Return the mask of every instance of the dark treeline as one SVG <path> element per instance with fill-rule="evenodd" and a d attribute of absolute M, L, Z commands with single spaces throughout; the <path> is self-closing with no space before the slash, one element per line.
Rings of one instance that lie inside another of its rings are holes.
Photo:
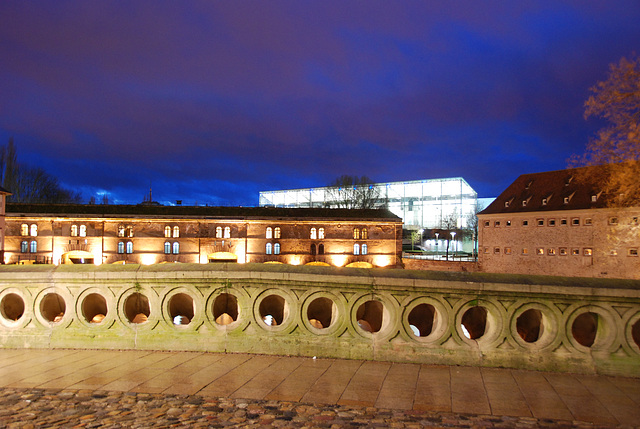
<path fill-rule="evenodd" d="M 0 177 L 2 180 L 2 187 L 13 194 L 8 197 L 8 202 L 23 203 L 81 203 L 81 194 L 63 188 L 59 183 L 58 179 L 39 167 L 33 167 L 23 164 L 17 162 L 16 147 L 11 137 L 7 145 L 0 147 Z"/>

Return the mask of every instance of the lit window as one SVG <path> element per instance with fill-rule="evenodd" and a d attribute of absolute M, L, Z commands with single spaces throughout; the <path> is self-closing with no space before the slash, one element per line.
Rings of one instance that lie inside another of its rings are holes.
<path fill-rule="evenodd" d="M 224 228 L 224 238 L 230 238 L 230 226 L 229 228 L 228 226 Z"/>
<path fill-rule="evenodd" d="M 559 248 L 559 253 L 561 256 L 565 256 L 569 253 L 567 253 L 567 248 Z"/>
<path fill-rule="evenodd" d="M 512 251 L 510 247 L 506 247 L 504 250 L 504 253 L 507 255 L 511 255 Z"/>
<path fill-rule="evenodd" d="M 591 197 L 591 201 L 594 202 L 596 202 L 598 198 L 598 196 L 596 195 L 592 195 Z"/>
<path fill-rule="evenodd" d="M 550 256 L 555 256 L 556 254 L 556 250 L 552 248 L 550 248 L 549 250 L 548 248 L 547 254 Z"/>
<path fill-rule="evenodd" d="M 523 220 L 522 222 L 522 226 L 528 226 L 528 220 Z"/>
<path fill-rule="evenodd" d="M 555 226 L 556 224 L 556 223 L 555 219 L 549 219 L 548 222 L 548 226 Z"/>
<path fill-rule="evenodd" d="M 354 228 L 353 233 L 353 238 L 357 240 L 358 239 L 360 239 L 360 230 L 358 228 Z"/>
<path fill-rule="evenodd" d="M 165 226 L 164 234 L 165 238 L 170 238 L 171 236 L 171 227 L 169 226 Z"/>
<path fill-rule="evenodd" d="M 118 237 L 124 237 L 125 235 L 125 227 L 123 225 L 119 225 L 118 228 Z"/>
<path fill-rule="evenodd" d="M 275 243 L 274 246 L 274 254 L 278 255 L 279 253 L 280 255 L 280 245 L 279 243 Z"/>
<path fill-rule="evenodd" d="M 27 224 L 22 224 L 21 227 L 21 235 L 23 236 L 27 236 L 28 234 L 29 228 Z"/>
<path fill-rule="evenodd" d="M 540 226 L 544 226 L 544 219 L 537 219 L 537 225 Z"/>
<path fill-rule="evenodd" d="M 266 246 L 266 253 L 267 255 L 271 255 L 272 253 L 272 245 L 271 243 L 267 243 Z"/>
<path fill-rule="evenodd" d="M 317 237 L 317 231 L 315 227 L 310 229 L 310 239 L 316 239 Z"/>
<path fill-rule="evenodd" d="M 544 253 L 544 249 L 542 248 L 537 248 L 536 251 L 537 255 L 543 255 Z"/>
<path fill-rule="evenodd" d="M 592 256 L 592 249 L 590 248 L 584 248 L 584 256 Z"/>
<path fill-rule="evenodd" d="M 489 227 L 490 225 L 490 221 L 485 221 L 484 224 L 485 227 Z"/>
<path fill-rule="evenodd" d="M 223 238 L 222 235 L 222 227 L 216 227 L 216 232 L 215 237 L 218 238 Z"/>
<path fill-rule="evenodd" d="M 123 254 L 125 250 L 125 246 L 124 242 L 120 241 L 118 244 L 118 252 L 119 254 Z"/>
<path fill-rule="evenodd" d="M 364 240 L 368 239 L 368 233 L 367 228 L 363 228 L 361 233 L 362 237 L 363 241 Z"/>
<path fill-rule="evenodd" d="M 70 235 L 73 237 L 78 236 L 78 226 L 76 225 L 71 225 L 70 231 Z"/>
<path fill-rule="evenodd" d="M 528 250 L 527 248 L 523 248 L 522 251 L 522 255 L 528 255 Z"/>
<path fill-rule="evenodd" d="M 126 229 L 126 237 L 133 237 L 133 227 L 131 226 L 127 226 Z"/>
<path fill-rule="evenodd" d="M 180 235 L 179 228 L 178 226 L 174 226 L 173 229 L 173 236 L 174 238 L 178 238 Z"/>
<path fill-rule="evenodd" d="M 38 228 L 36 224 L 32 224 L 30 227 L 30 235 L 33 236 L 37 236 L 38 234 Z"/>
<path fill-rule="evenodd" d="M 580 253 L 579 249 L 575 248 L 573 249 L 572 250 L 572 255 L 574 256 L 578 256 Z"/>
<path fill-rule="evenodd" d="M 164 245 L 164 253 L 166 254 L 170 254 L 171 252 L 171 243 L 169 242 L 165 242 Z"/>
<path fill-rule="evenodd" d="M 489 253 L 489 249 L 488 247 L 484 247 L 484 253 L 487 254 Z"/>
<path fill-rule="evenodd" d="M 616 217 L 613 217 L 609 218 L 609 224 L 612 225 L 617 225 L 618 223 L 618 218 Z"/>
<path fill-rule="evenodd" d="M 179 242 L 174 242 L 173 245 L 173 254 L 179 254 Z"/>
<path fill-rule="evenodd" d="M 575 226 L 579 226 L 580 224 L 580 219 L 578 218 L 573 218 L 572 221 L 572 225 Z"/>
<path fill-rule="evenodd" d="M 494 227 L 499 227 L 501 223 L 500 221 L 495 221 L 494 223 Z"/>
<path fill-rule="evenodd" d="M 281 228 L 279 227 L 275 227 L 274 232 L 274 238 L 276 239 L 280 239 L 281 237 Z"/>
<path fill-rule="evenodd" d="M 511 226 L 511 221 L 509 220 L 506 221 L 506 226 L 509 227 Z"/>
<path fill-rule="evenodd" d="M 324 239 L 325 237 L 325 229 L 322 227 L 318 229 L 318 238 L 320 239 Z"/>
<path fill-rule="evenodd" d="M 21 252 L 23 253 L 27 253 L 28 251 L 28 242 L 26 241 L 22 241 L 21 244 Z"/>
<path fill-rule="evenodd" d="M 628 255 L 631 256 L 638 256 L 638 249 L 636 248 L 631 248 L 630 250 L 629 248 Z"/>
<path fill-rule="evenodd" d="M 133 243 L 131 242 L 127 242 L 126 245 L 126 253 L 130 254 L 133 253 Z"/>
<path fill-rule="evenodd" d="M 267 227 L 266 229 L 265 236 L 266 239 L 272 239 L 273 233 L 273 231 L 271 227 Z"/>
<path fill-rule="evenodd" d="M 362 255 L 366 255 L 368 252 L 368 248 L 367 244 L 362 244 L 361 251 L 362 249 Z"/>
<path fill-rule="evenodd" d="M 35 241 L 31 241 L 30 246 L 30 252 L 33 253 L 37 253 L 37 242 Z"/>
<path fill-rule="evenodd" d="M 592 225 L 592 219 L 590 218 L 586 218 L 584 222 L 585 225 Z"/>
<path fill-rule="evenodd" d="M 355 243 L 353 247 L 353 254 L 355 255 L 359 255 L 360 253 L 360 248 L 359 244 Z"/>
<path fill-rule="evenodd" d="M 617 250 L 613 249 L 610 252 L 610 256 L 617 256 Z"/>
<path fill-rule="evenodd" d="M 82 237 L 86 237 L 86 225 L 80 225 L 79 230 L 79 236 Z"/>
<path fill-rule="evenodd" d="M 632 225 L 638 225 L 638 217 L 632 217 L 631 222 Z"/>

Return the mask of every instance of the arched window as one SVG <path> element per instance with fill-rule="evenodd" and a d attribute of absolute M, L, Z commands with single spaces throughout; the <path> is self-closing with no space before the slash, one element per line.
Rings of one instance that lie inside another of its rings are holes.
<path fill-rule="evenodd" d="M 265 238 L 268 239 L 272 239 L 272 229 L 271 227 L 267 227 L 266 229 Z"/>
<path fill-rule="evenodd" d="M 35 241 L 31 241 L 30 246 L 30 252 L 33 253 L 37 253 L 37 242 Z"/>
<path fill-rule="evenodd" d="M 130 254 L 133 253 L 133 243 L 129 241 L 129 242 L 126 243 L 126 253 Z"/>
<path fill-rule="evenodd" d="M 26 236 L 29 235 L 29 226 L 26 224 L 22 224 L 21 227 L 21 234 L 22 236 Z"/>
<path fill-rule="evenodd" d="M 310 251 L 311 255 L 316 255 L 316 246 L 315 244 L 311 244 Z"/>
<path fill-rule="evenodd" d="M 171 237 L 171 227 L 169 226 L 165 226 L 164 234 L 165 238 L 167 238 Z"/>
<path fill-rule="evenodd" d="M 131 226 L 127 226 L 126 229 L 126 237 L 132 237 L 134 236 L 133 231 L 133 227 Z"/>
<path fill-rule="evenodd" d="M 174 242 L 173 245 L 173 254 L 179 254 L 179 242 Z"/>
<path fill-rule="evenodd" d="M 173 236 L 174 238 L 178 238 L 180 235 L 179 227 L 178 226 L 174 226 L 173 229 Z"/>
<path fill-rule="evenodd" d="M 230 238 L 230 226 L 229 228 L 228 226 L 224 228 L 224 238 Z"/>
<path fill-rule="evenodd" d="M 362 244 L 361 251 L 362 249 L 362 255 L 366 255 L 368 252 L 368 248 L 367 244 Z"/>
<path fill-rule="evenodd" d="M 318 253 L 319 255 L 323 255 L 324 253 L 324 244 L 319 244 L 318 249 Z"/>
<path fill-rule="evenodd" d="M 281 231 L 280 227 L 275 227 L 274 234 L 274 238 L 276 239 L 280 239 L 281 237 Z"/>
<path fill-rule="evenodd" d="M 267 243 L 266 246 L 266 253 L 267 255 L 271 255 L 272 253 L 272 245 L 271 243 Z"/>
<path fill-rule="evenodd" d="M 125 235 L 125 229 L 124 225 L 118 225 L 118 237 L 124 237 Z"/>
<path fill-rule="evenodd" d="M 70 231 L 70 235 L 73 237 L 79 236 L 78 235 L 78 226 L 76 225 L 71 225 Z"/>
<path fill-rule="evenodd" d="M 164 245 L 164 253 L 166 254 L 170 254 L 171 252 L 171 243 L 169 242 L 165 242 Z"/>
<path fill-rule="evenodd" d="M 353 247 L 353 254 L 355 255 L 359 255 L 360 253 L 360 245 L 357 243 L 355 243 Z"/>
<path fill-rule="evenodd" d="M 222 227 L 216 227 L 216 238 L 222 238 Z"/>
<path fill-rule="evenodd" d="M 353 238 L 357 240 L 358 239 L 360 239 L 360 232 L 359 228 L 354 228 L 353 233 Z"/>
<path fill-rule="evenodd" d="M 317 239 L 317 231 L 315 227 L 310 229 L 310 239 Z"/>
<path fill-rule="evenodd" d="M 325 237 L 325 229 L 322 227 L 320 227 L 318 233 L 318 238 L 320 239 L 324 239 Z"/>
<path fill-rule="evenodd" d="M 21 252 L 23 253 L 27 253 L 28 251 L 28 242 L 26 241 L 22 241 L 21 244 Z"/>
<path fill-rule="evenodd" d="M 86 225 L 80 225 L 79 229 L 79 233 L 80 237 L 86 237 Z"/>
<path fill-rule="evenodd" d="M 120 241 L 118 244 L 118 252 L 119 254 L 123 254 L 125 251 L 125 246 L 124 242 Z"/>
<path fill-rule="evenodd" d="M 274 246 L 274 254 L 278 255 L 279 253 L 280 255 L 280 245 L 279 243 L 275 243 Z"/>
<path fill-rule="evenodd" d="M 362 239 L 364 240 L 368 239 L 368 235 L 367 228 L 363 228 L 362 231 Z"/>
<path fill-rule="evenodd" d="M 38 234 L 38 228 L 36 224 L 32 224 L 30 227 L 30 235 L 33 236 L 37 236 Z"/>

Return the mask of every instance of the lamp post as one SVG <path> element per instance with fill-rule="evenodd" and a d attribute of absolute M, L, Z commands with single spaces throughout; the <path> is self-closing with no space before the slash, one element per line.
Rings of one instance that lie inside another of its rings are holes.
<path fill-rule="evenodd" d="M 437 232 L 435 233 L 436 239 L 436 244 L 435 242 L 436 248 L 436 259 L 438 259 L 438 243 L 439 233 Z"/>
<path fill-rule="evenodd" d="M 453 247 L 454 247 L 452 255 L 454 260 L 455 260 L 455 238 L 456 232 L 451 232 L 452 241 L 453 243 Z"/>

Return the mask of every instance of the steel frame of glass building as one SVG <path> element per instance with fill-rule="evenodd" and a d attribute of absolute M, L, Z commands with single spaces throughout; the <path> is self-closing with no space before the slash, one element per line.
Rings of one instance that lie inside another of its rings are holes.
<path fill-rule="evenodd" d="M 475 214 L 478 200 L 476 191 L 461 177 L 447 178 L 397 182 L 379 183 L 372 185 L 379 188 L 380 203 L 386 203 L 390 211 L 403 219 L 404 224 L 406 229 L 424 229 L 439 228 L 443 220 L 455 212 L 457 219 L 457 228 L 466 228 L 467 218 L 470 213 Z M 294 207 L 331 207 L 332 195 L 328 187 L 315 188 L 269 191 L 260 192 L 259 201 L 259 206 Z"/>

